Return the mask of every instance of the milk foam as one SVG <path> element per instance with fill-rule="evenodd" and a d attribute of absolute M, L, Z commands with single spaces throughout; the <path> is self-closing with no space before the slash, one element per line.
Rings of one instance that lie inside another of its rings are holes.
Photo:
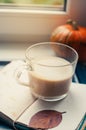
<path fill-rule="evenodd" d="M 56 57 L 45 57 L 43 58 L 37 59 L 34 64 L 34 61 L 33 64 L 34 71 L 31 71 L 32 75 L 34 75 L 36 77 L 47 80 L 54 80 L 52 81 L 56 80 L 58 81 L 59 80 L 64 80 L 70 78 L 73 74 L 73 69 L 69 61 L 66 60 L 62 58 Z"/>

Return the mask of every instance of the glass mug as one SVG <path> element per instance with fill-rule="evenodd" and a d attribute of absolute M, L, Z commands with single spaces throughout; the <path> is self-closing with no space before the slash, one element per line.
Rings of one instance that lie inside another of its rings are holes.
<path fill-rule="evenodd" d="M 25 54 L 26 60 L 25 65 L 22 69 L 17 71 L 16 76 L 17 80 L 22 84 L 28 85 L 30 88 L 32 94 L 36 97 L 43 100 L 48 101 L 55 101 L 60 100 L 66 97 L 67 96 L 70 89 L 70 86 L 72 82 L 72 76 L 74 75 L 76 66 L 78 59 L 78 55 L 76 51 L 72 48 L 64 44 L 52 42 L 46 42 L 42 43 L 38 43 L 31 46 L 27 49 Z M 30 83 L 26 84 L 24 81 L 20 81 L 20 77 L 23 75 L 23 71 L 24 69 L 27 71 L 28 75 L 28 82 Z"/>

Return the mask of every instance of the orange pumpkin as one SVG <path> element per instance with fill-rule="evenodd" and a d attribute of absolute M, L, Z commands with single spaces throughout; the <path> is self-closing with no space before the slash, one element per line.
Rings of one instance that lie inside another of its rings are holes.
<path fill-rule="evenodd" d="M 78 52 L 79 56 L 79 60 L 82 61 L 86 61 L 86 28 L 81 26 L 78 26 L 76 22 L 71 20 L 68 20 L 66 24 L 64 25 L 62 25 L 56 28 L 51 35 L 51 41 L 54 42 L 59 42 L 65 44 L 66 44 L 72 47 Z"/>

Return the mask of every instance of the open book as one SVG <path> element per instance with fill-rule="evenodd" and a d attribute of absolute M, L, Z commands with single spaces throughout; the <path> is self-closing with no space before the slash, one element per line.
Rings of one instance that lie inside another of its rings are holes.
<path fill-rule="evenodd" d="M 56 127 L 52 128 L 52 130 L 75 130 L 77 127 L 82 118 L 86 111 L 86 85 L 82 84 L 80 84 L 72 83 L 70 91 L 67 97 L 64 99 L 60 101 L 56 102 L 47 102 L 37 99 L 31 95 L 30 88 L 19 84 L 14 77 L 14 73 L 16 69 L 17 69 L 20 64 L 21 66 L 23 62 L 21 61 L 12 61 L 12 62 L 5 66 L 0 72 L 0 111 L 4 113 L 14 120 L 24 123 L 28 125 L 32 116 L 36 113 L 42 110 L 55 110 L 59 112 L 66 112 L 66 113 L 62 115 L 62 122 Z M 5 130 L 1 127 L 0 125 L 0 130 Z"/>

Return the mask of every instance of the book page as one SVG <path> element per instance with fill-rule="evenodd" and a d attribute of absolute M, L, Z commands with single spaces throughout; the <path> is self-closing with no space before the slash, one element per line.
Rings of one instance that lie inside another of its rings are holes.
<path fill-rule="evenodd" d="M 54 102 L 48 102 L 37 99 L 33 97 L 30 91 L 30 88 L 19 84 L 14 77 L 14 73 L 17 68 L 23 64 L 23 62 L 21 61 L 13 61 L 2 69 L 0 72 L 0 111 L 4 112 L 7 115 L 14 120 L 21 122 L 28 125 L 31 119 L 36 113 L 41 111 L 44 110 L 54 110 L 58 112 L 62 112 L 65 114 L 62 114 L 62 120 L 60 124 L 52 129 L 53 130 L 75 130 L 77 127 L 82 118 L 86 111 L 86 105 L 85 101 L 86 97 L 86 85 L 76 83 L 72 83 L 67 97 L 60 101 Z"/>
<path fill-rule="evenodd" d="M 11 118 L 15 120 L 31 105 L 36 99 L 33 97 L 30 91 L 30 88 L 19 84 L 14 77 L 14 72 L 16 68 L 18 68 L 19 65 L 22 65 L 22 62 L 18 61 L 13 61 L 13 62 L 9 64 L 0 71 L 0 111 L 4 112 L 6 114 Z"/>

